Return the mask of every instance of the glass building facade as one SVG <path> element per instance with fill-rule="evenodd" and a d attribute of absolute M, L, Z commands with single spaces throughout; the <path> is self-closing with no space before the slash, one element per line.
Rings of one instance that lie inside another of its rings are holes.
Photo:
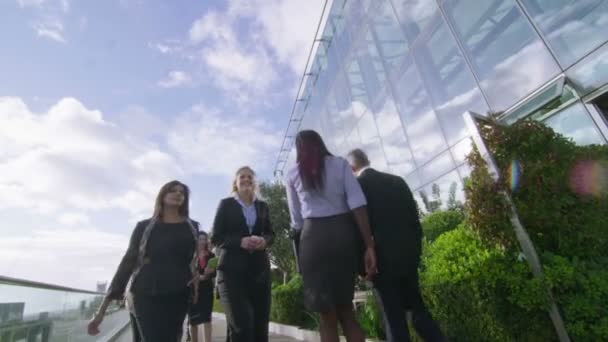
<path fill-rule="evenodd" d="M 320 132 L 333 153 L 343 155 L 353 148 L 361 148 L 368 153 L 373 167 L 402 176 L 413 190 L 423 210 L 429 207 L 423 197 L 440 199 L 443 207 L 456 200 L 463 201 L 462 182 L 470 171 L 464 158 L 473 147 L 462 116 L 467 110 L 480 114 L 496 113 L 505 124 L 528 117 L 542 121 L 579 144 L 605 144 L 607 140 L 608 86 L 608 0 L 334 0 L 318 36 L 316 53 L 310 62 L 276 167 L 279 173 L 294 162 L 293 138 L 299 129 L 311 128 Z"/>

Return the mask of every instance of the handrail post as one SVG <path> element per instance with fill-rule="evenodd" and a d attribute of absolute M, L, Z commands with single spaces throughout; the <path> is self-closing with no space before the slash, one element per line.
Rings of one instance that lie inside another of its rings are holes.
<path fill-rule="evenodd" d="M 509 218 L 514 230 L 520 246 L 534 277 L 540 278 L 542 275 L 542 266 L 536 250 L 532 241 L 527 231 L 520 220 L 514 203 L 508 192 L 504 189 L 500 189 L 499 192 L 504 198 L 509 210 Z M 463 114 L 466 126 L 478 151 L 486 163 L 490 174 L 494 181 L 498 183 L 500 176 L 500 171 L 490 151 L 487 147 L 479 129 L 478 122 L 483 121 L 487 122 L 488 118 L 473 112 L 468 111 Z M 556 333 L 560 342 L 570 342 L 564 321 L 550 290 L 548 290 L 549 302 L 549 315 L 552 321 Z"/>

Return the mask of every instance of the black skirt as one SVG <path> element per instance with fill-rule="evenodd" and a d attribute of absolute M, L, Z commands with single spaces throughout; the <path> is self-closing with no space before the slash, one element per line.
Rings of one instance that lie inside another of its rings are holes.
<path fill-rule="evenodd" d="M 191 303 L 189 308 L 188 315 L 189 325 L 197 325 L 211 322 L 213 304 L 214 298 L 213 299 L 214 291 L 214 280 L 209 280 L 201 281 L 199 284 L 198 293 L 199 291 L 197 303 Z"/>
<path fill-rule="evenodd" d="M 322 218 L 305 219 L 300 239 L 299 262 L 303 280 L 305 305 L 310 311 L 321 312 L 332 311 L 339 307 L 352 305 L 356 276 L 359 263 L 357 226 L 351 213 Z"/>

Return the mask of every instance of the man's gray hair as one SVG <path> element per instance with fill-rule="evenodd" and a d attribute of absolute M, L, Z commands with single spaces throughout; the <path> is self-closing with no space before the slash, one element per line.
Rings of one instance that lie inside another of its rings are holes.
<path fill-rule="evenodd" d="M 351 151 L 350 151 L 347 156 L 353 159 L 353 160 L 357 165 L 361 167 L 365 167 L 370 165 L 370 163 L 369 159 L 367 155 L 363 150 L 359 149 L 355 149 Z"/>

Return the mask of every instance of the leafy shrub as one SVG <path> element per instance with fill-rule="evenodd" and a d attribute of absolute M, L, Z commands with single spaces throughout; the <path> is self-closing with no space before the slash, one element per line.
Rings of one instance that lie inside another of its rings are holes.
<path fill-rule="evenodd" d="M 372 338 L 378 338 L 383 339 L 385 338 L 382 314 L 379 308 L 376 298 L 371 293 L 367 298 L 366 302 L 362 304 L 357 307 L 357 314 L 358 320 L 366 336 Z"/>
<path fill-rule="evenodd" d="M 298 275 L 293 277 L 287 284 L 274 286 L 272 292 L 271 316 L 271 320 L 275 322 L 302 327 L 307 327 L 314 324 L 312 315 L 305 309 L 304 302 L 304 294 L 301 276 Z"/>
<path fill-rule="evenodd" d="M 423 235 L 430 243 L 442 234 L 454 229 L 464 220 L 464 216 L 462 212 L 455 210 L 448 210 L 446 211 L 437 211 L 429 214 L 424 217 L 421 222 L 423 230 Z"/>
<path fill-rule="evenodd" d="M 468 158 L 473 170 L 465 190 L 467 197 L 466 210 L 472 227 L 485 241 L 499 244 L 507 248 L 517 248 L 517 243 L 507 215 L 508 211 L 505 203 L 498 190 L 507 190 L 511 193 L 521 219 L 535 245 L 542 253 L 547 252 L 565 256 L 576 256 L 585 258 L 605 256 L 608 249 L 608 213 L 607 187 L 598 180 L 592 179 L 593 175 L 584 165 L 595 165 L 599 168 L 606 167 L 608 159 L 608 146 L 577 146 L 571 141 L 538 122 L 532 121 L 523 121 L 507 127 L 500 127 L 489 123 L 480 128 L 480 132 L 503 177 L 495 185 L 479 153 L 475 149 Z M 597 188 L 595 193 L 580 191 L 580 183 L 596 182 L 590 186 Z"/>
<path fill-rule="evenodd" d="M 500 249 L 486 247 L 471 230 L 462 225 L 456 229 L 443 234 L 433 244 L 427 245 L 423 256 L 424 270 L 420 275 L 421 287 L 427 305 L 432 315 L 441 325 L 444 332 L 454 341 L 549 341 L 553 339 L 552 325 L 544 308 L 546 304 L 544 285 L 537 280 L 532 280 L 526 264 L 518 261 L 515 257 Z"/>
<path fill-rule="evenodd" d="M 571 259 L 550 254 L 544 256 L 545 270 L 545 277 L 555 296 L 556 300 L 562 309 L 566 323 L 566 328 L 574 341 L 608 341 L 608 291 L 608 258 L 601 258 L 595 261 L 584 261 L 576 258 Z"/>

